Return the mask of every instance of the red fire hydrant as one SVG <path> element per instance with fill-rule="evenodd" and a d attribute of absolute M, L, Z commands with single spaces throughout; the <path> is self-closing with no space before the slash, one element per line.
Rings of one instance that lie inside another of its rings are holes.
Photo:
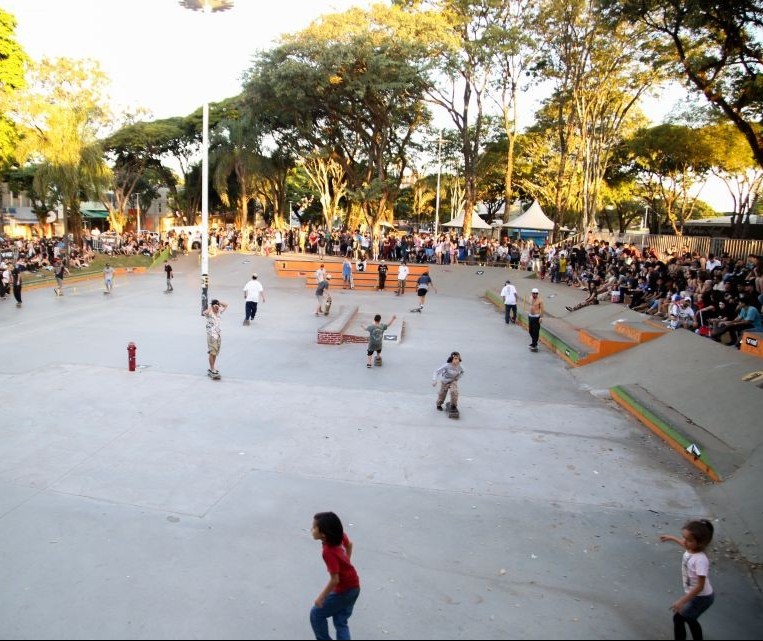
<path fill-rule="evenodd" d="M 136 346 L 134 342 L 129 342 L 127 347 L 128 355 L 128 366 L 130 372 L 135 371 L 136 367 Z"/>

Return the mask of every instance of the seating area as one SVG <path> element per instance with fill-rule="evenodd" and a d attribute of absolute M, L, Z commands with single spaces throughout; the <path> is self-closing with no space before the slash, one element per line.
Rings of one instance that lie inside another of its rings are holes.
<path fill-rule="evenodd" d="M 763 332 L 745 331 L 742 335 L 740 348 L 743 353 L 760 358 L 763 358 Z"/>
<path fill-rule="evenodd" d="M 343 287 L 342 267 L 343 263 L 341 259 L 326 257 L 321 259 L 287 258 L 278 257 L 274 262 L 274 266 L 277 276 L 283 278 L 304 278 L 307 287 L 317 287 L 317 282 L 315 273 L 322 264 L 331 277 L 332 287 L 336 289 Z M 376 290 L 378 283 L 378 262 L 369 262 L 366 266 L 366 270 L 362 272 L 357 271 L 353 263 L 352 275 L 353 289 L 370 290 Z M 426 264 L 408 264 L 409 273 L 406 279 L 406 292 L 414 292 L 416 282 L 420 275 L 429 270 Z M 394 289 L 397 285 L 399 263 L 387 263 L 388 268 L 385 289 Z"/>

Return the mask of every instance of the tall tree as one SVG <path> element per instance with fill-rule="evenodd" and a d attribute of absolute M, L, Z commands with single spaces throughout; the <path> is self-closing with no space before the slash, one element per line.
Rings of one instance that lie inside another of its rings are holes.
<path fill-rule="evenodd" d="M 586 228 L 593 224 L 601 204 L 600 189 L 613 148 L 622 138 L 622 129 L 629 114 L 641 96 L 660 76 L 656 58 L 645 45 L 648 34 L 642 26 L 632 24 L 614 12 L 601 11 L 598 0 L 549 0 L 544 5 L 540 21 L 542 36 L 547 44 L 546 53 L 538 68 L 549 76 L 554 84 L 554 92 L 550 103 L 555 106 L 560 158 L 555 206 L 556 217 L 564 217 L 566 187 L 564 183 L 568 162 L 579 164 L 582 180 L 582 216 L 580 227 Z"/>
<path fill-rule="evenodd" d="M 212 144 L 210 164 L 213 168 L 213 184 L 223 204 L 229 207 L 231 202 L 231 191 L 228 187 L 228 179 L 231 175 L 235 180 L 236 188 L 236 225 L 243 229 L 247 223 L 249 202 L 253 195 L 257 169 L 261 155 L 261 134 L 256 124 L 247 111 L 237 111 L 219 122 L 215 130 L 215 139 Z"/>
<path fill-rule="evenodd" d="M 412 9 L 429 9 L 439 12 L 443 24 L 434 36 L 442 39 L 442 45 L 438 62 L 442 82 L 430 85 L 429 98 L 432 103 L 445 110 L 459 134 L 463 159 L 463 181 L 464 235 L 471 235 L 471 221 L 477 198 L 477 164 L 483 143 L 486 93 L 497 54 L 506 46 L 506 33 L 502 28 L 508 5 L 508 0 L 425 0 L 421 2 L 411 0 L 404 3 Z"/>
<path fill-rule="evenodd" d="M 10 99 L 14 93 L 25 87 L 25 65 L 28 61 L 28 57 L 15 39 L 16 19 L 0 7 L 0 169 L 11 158 L 16 142 L 16 127 L 8 115 L 11 110 Z"/>
<path fill-rule="evenodd" d="M 498 21 L 494 28 L 503 45 L 497 48 L 492 68 L 493 74 L 491 96 L 499 106 L 503 128 L 507 143 L 505 153 L 503 183 L 503 202 L 510 203 L 514 201 L 514 191 L 513 178 L 516 142 L 519 134 L 520 93 L 527 91 L 531 85 L 530 72 L 536 63 L 542 43 L 537 37 L 540 0 L 508 0 L 505 4 L 505 11 L 497 13 L 496 17 Z"/>
<path fill-rule="evenodd" d="M 143 194 L 164 185 L 176 194 L 177 180 L 173 172 L 162 164 L 162 157 L 166 155 L 175 143 L 175 139 L 182 134 L 171 119 L 146 122 L 129 122 L 102 141 L 102 147 L 112 162 L 112 180 L 111 190 L 114 196 L 114 202 L 110 214 L 112 227 L 121 230 L 127 222 L 127 209 L 136 192 Z"/>
<path fill-rule="evenodd" d="M 104 160 L 99 141 L 99 133 L 108 125 L 110 115 L 104 106 L 107 102 L 104 95 L 107 79 L 95 61 L 63 59 L 54 60 L 44 59 L 30 67 L 30 81 L 27 90 L 19 93 L 14 113 L 22 136 L 18 148 L 18 161 L 40 162 L 35 177 L 37 186 L 54 185 L 64 207 L 64 232 L 73 232 L 76 242 L 81 242 L 82 230 L 80 201 L 100 198 L 110 179 L 110 172 Z"/>
<path fill-rule="evenodd" d="M 712 141 L 705 131 L 679 125 L 665 124 L 639 131 L 628 144 L 635 166 L 640 175 L 640 181 L 651 197 L 653 204 L 659 202 L 663 204 L 666 221 L 677 235 L 682 234 L 685 221 L 692 217 L 699 198 L 699 193 L 713 165 L 715 158 Z"/>
<path fill-rule="evenodd" d="M 333 222 L 338 215 L 340 203 L 347 193 L 347 186 L 345 172 L 341 163 L 329 153 L 318 150 L 298 162 L 319 194 L 325 228 L 331 229 Z"/>
<path fill-rule="evenodd" d="M 756 162 L 763 168 L 763 133 L 760 124 L 763 113 L 763 85 L 760 80 L 763 69 L 763 4 L 758 0 L 601 0 L 604 6 L 619 12 L 628 19 L 646 25 L 655 36 L 648 43 L 654 51 L 662 51 L 667 43 L 678 73 L 739 129 L 749 145 Z"/>
<path fill-rule="evenodd" d="M 342 165 L 348 184 L 348 197 L 355 200 L 367 223 L 372 227 L 389 215 L 409 160 L 408 155 L 414 146 L 413 134 L 430 119 L 423 98 L 429 82 L 426 72 L 430 42 L 422 37 L 428 28 L 427 22 L 414 20 L 398 8 L 377 5 L 368 11 L 353 9 L 345 13 L 325 16 L 301 32 L 285 37 L 277 48 L 260 55 L 248 75 L 246 93 L 275 136 L 279 148 L 289 148 L 296 157 L 305 156 L 315 148 L 329 150 L 333 158 Z"/>
<path fill-rule="evenodd" d="M 749 235 L 750 227 L 750 217 L 754 201 L 763 191 L 763 168 L 757 164 L 746 140 L 740 131 L 730 123 L 726 123 L 704 127 L 710 139 L 710 144 L 714 154 L 712 173 L 722 180 L 728 190 L 733 202 L 733 212 L 731 224 L 731 237 L 743 238 Z"/>

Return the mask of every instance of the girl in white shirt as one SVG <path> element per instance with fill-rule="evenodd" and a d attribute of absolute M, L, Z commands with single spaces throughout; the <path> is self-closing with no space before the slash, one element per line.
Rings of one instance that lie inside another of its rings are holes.
<path fill-rule="evenodd" d="M 714 530 L 713 525 L 707 520 L 691 520 L 683 526 L 681 538 L 671 535 L 660 535 L 660 542 L 674 542 L 685 549 L 682 559 L 682 579 L 684 595 L 672 604 L 674 628 L 674 638 L 678 640 L 686 639 L 685 623 L 689 625 L 694 641 L 703 639 L 702 628 L 698 621 L 699 616 L 714 603 L 714 593 L 709 580 L 709 560 L 705 552 L 712 539 Z"/>

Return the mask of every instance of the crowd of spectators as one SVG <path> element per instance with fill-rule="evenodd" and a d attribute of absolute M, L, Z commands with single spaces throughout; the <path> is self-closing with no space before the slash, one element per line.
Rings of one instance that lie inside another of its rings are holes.
<path fill-rule="evenodd" d="M 586 298 L 576 306 L 566 308 L 571 312 L 586 306 L 599 304 L 603 300 L 629 305 L 631 309 L 661 318 L 670 329 L 684 328 L 719 341 L 729 336 L 729 344 L 739 347 L 741 334 L 743 330 L 763 331 L 760 310 L 763 303 L 763 257 L 755 255 L 735 259 L 726 254 L 717 257 L 712 254 L 705 256 L 689 251 L 673 251 L 662 257 L 652 248 L 638 248 L 631 244 L 594 241 L 578 245 L 569 244 L 545 249 L 539 277 L 579 287 L 587 292 Z"/>

